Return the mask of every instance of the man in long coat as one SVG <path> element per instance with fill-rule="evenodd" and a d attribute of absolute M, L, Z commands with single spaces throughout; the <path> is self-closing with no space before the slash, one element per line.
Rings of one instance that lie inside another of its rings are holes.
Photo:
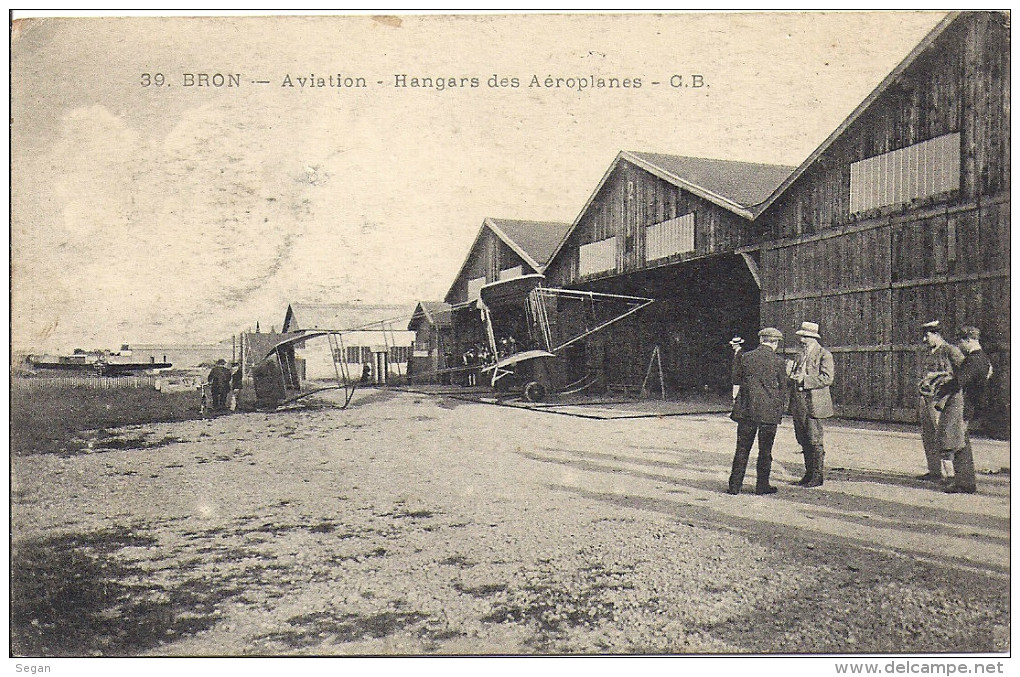
<path fill-rule="evenodd" d="M 230 389 L 231 373 L 227 367 L 225 359 L 218 359 L 208 375 L 208 382 L 211 386 L 213 401 L 213 408 L 219 410 L 224 409 L 226 405 L 226 400 Z"/>
<path fill-rule="evenodd" d="M 973 326 L 964 326 L 959 331 L 959 346 L 965 357 L 963 362 L 956 372 L 954 379 L 946 383 L 943 389 L 947 394 L 952 391 L 958 391 L 962 394 L 963 406 L 962 415 L 964 438 L 964 445 L 953 452 L 954 482 L 943 489 L 948 493 L 976 493 L 976 479 L 972 449 L 969 437 L 969 427 L 972 420 L 981 416 L 985 398 L 986 385 L 992 374 L 992 367 L 980 344 L 980 330 Z"/>
<path fill-rule="evenodd" d="M 955 450 L 964 447 L 963 397 L 960 391 L 949 392 L 944 386 L 954 379 L 957 371 L 964 361 L 964 355 L 960 349 L 950 344 L 942 337 L 940 323 L 933 321 L 923 325 L 924 341 L 928 347 L 922 358 L 921 377 L 919 383 L 918 413 L 928 472 L 919 478 L 938 482 L 948 479 L 952 471 L 952 458 Z"/>
<path fill-rule="evenodd" d="M 834 361 L 831 353 L 820 345 L 819 324 L 811 322 L 803 322 L 801 328 L 796 332 L 802 345 L 793 363 L 790 378 L 792 382 L 791 404 L 790 408 L 793 419 L 796 438 L 803 451 L 805 466 L 805 475 L 796 484 L 807 487 L 822 486 L 824 479 L 824 420 L 835 415 L 829 388 L 834 380 Z"/>
<path fill-rule="evenodd" d="M 750 451 L 756 436 L 758 440 L 757 472 L 755 493 L 760 495 L 776 493 L 776 488 L 769 484 L 772 458 L 772 449 L 778 424 L 781 420 L 786 407 L 786 376 L 785 361 L 776 353 L 783 336 L 779 330 L 769 327 L 759 331 L 759 347 L 749 352 L 738 355 L 734 362 L 733 375 L 735 383 L 739 388 L 731 416 L 737 423 L 737 443 L 727 490 L 728 494 L 739 494 L 742 486 Z"/>

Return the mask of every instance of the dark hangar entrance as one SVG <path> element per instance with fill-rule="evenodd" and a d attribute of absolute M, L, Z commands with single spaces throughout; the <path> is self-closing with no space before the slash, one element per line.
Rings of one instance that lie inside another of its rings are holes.
<path fill-rule="evenodd" d="M 654 349 L 659 349 L 668 398 L 672 399 L 699 394 L 724 394 L 730 391 L 730 367 L 732 355 L 728 342 L 735 334 L 745 338 L 745 349 L 756 347 L 760 318 L 760 285 L 755 261 L 748 255 L 729 254 L 708 257 L 615 276 L 585 284 L 584 288 L 594 291 L 648 297 L 657 300 L 652 305 L 585 342 L 582 353 L 567 362 L 571 372 L 596 370 L 605 386 L 640 386 L 647 373 Z M 656 368 L 651 393 L 658 390 L 658 376 Z"/>

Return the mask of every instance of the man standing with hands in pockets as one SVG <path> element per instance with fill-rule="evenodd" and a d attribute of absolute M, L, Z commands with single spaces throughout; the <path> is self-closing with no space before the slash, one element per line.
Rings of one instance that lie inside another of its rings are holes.
<path fill-rule="evenodd" d="M 803 322 L 800 330 L 796 331 L 802 345 L 793 363 L 790 378 L 792 382 L 791 408 L 796 438 L 803 451 L 806 470 L 804 477 L 796 483 L 806 487 L 822 486 L 824 479 L 824 463 L 823 420 L 835 415 L 829 389 L 834 379 L 834 361 L 831 353 L 819 344 L 819 324 L 811 322 Z"/>

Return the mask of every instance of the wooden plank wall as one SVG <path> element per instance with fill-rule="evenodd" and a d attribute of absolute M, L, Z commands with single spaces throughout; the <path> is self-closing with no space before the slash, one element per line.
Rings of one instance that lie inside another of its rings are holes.
<path fill-rule="evenodd" d="M 983 330 L 983 343 L 996 371 L 992 386 L 1000 420 L 1008 421 L 1010 357 L 1009 300 L 1009 210 L 1009 30 L 1003 14 L 995 12 L 964 13 L 879 96 L 758 220 L 761 235 L 762 321 L 792 333 L 804 319 L 821 323 L 824 343 L 831 347 L 840 375 L 833 390 L 838 409 L 845 415 L 897 420 L 914 420 L 920 344 L 919 324 L 939 318 L 951 333 L 962 324 L 975 324 Z M 961 133 L 960 190 L 907 204 L 891 205 L 852 215 L 849 208 L 850 164 L 951 132 Z"/>
<path fill-rule="evenodd" d="M 485 228 L 480 239 L 468 254 L 467 263 L 452 287 L 454 291 L 445 301 L 454 304 L 468 301 L 467 280 L 485 276 L 487 282 L 493 282 L 498 280 L 498 273 L 501 269 L 521 265 L 525 274 L 535 272 L 520 256 L 489 229 Z"/>
<path fill-rule="evenodd" d="M 983 195 L 996 195 L 1009 188 L 1009 32 L 998 12 L 965 13 L 858 118 L 762 217 L 764 238 L 775 239 L 815 233 L 885 213 L 942 203 L 949 199 L 971 199 Z M 962 133 L 960 193 L 853 215 L 849 209 L 850 164 L 952 132 Z"/>
<path fill-rule="evenodd" d="M 993 385 L 1000 418 L 1008 413 L 1010 340 L 1009 195 L 988 203 L 974 202 L 873 220 L 823 234 L 774 243 L 763 248 L 760 272 L 763 283 L 762 323 L 779 327 L 788 336 L 787 349 L 796 347 L 794 332 L 803 320 L 819 322 L 824 343 L 833 352 L 839 377 L 832 390 L 841 415 L 886 420 L 915 420 L 916 384 L 922 348 L 919 326 L 933 319 L 942 321 L 949 339 L 958 327 L 971 323 L 982 329 L 983 344 L 997 372 Z"/>
<path fill-rule="evenodd" d="M 661 266 L 708 254 L 726 252 L 752 242 L 751 223 L 733 213 L 688 192 L 626 161 L 621 161 L 603 185 L 598 194 L 581 217 L 569 240 L 546 273 L 550 280 L 562 285 L 646 269 L 645 227 L 695 211 L 695 250 L 656 261 L 654 266 Z M 580 246 L 611 237 L 616 237 L 617 264 L 615 269 L 582 278 L 577 273 L 577 251 Z"/>

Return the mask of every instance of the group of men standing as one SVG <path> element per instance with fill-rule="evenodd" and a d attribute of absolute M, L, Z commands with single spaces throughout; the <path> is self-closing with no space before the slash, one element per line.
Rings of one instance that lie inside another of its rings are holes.
<path fill-rule="evenodd" d="M 947 493 L 976 493 L 976 481 L 973 456 L 969 435 L 970 424 L 979 414 L 985 399 L 986 384 L 992 375 L 992 367 L 980 344 L 980 329 L 972 326 L 962 327 L 958 333 L 958 346 L 953 346 L 942 337 L 939 321 L 923 324 L 924 340 L 928 348 L 918 389 L 919 397 L 918 411 L 928 471 L 919 478 L 939 483 Z"/>
<path fill-rule="evenodd" d="M 737 443 L 727 489 L 728 494 L 740 494 L 751 448 L 757 436 L 758 451 L 755 493 L 761 495 L 775 494 L 778 489 L 770 484 L 772 450 L 777 428 L 789 404 L 797 441 L 804 456 L 805 474 L 796 484 L 806 487 L 818 487 L 824 483 L 824 420 L 834 415 L 830 387 L 836 378 L 833 355 L 820 344 L 819 324 L 804 321 L 797 333 L 801 345 L 792 360 L 782 357 L 778 351 L 784 336 L 777 328 L 767 327 L 758 332 L 759 347 L 746 353 L 742 349 L 743 339 L 736 337 L 729 342 L 734 351 L 731 376 L 734 387 L 734 400 L 731 416 L 737 423 Z M 968 427 L 984 399 L 985 385 L 992 373 L 992 368 L 980 345 L 980 330 L 970 325 L 959 330 L 959 347 L 949 344 L 941 335 L 938 321 L 923 324 L 924 340 L 928 347 L 919 388 L 919 416 L 928 472 L 919 478 L 941 483 L 944 491 L 951 493 L 973 493 L 977 490 Z"/>
<path fill-rule="evenodd" d="M 761 495 L 774 494 L 778 490 L 770 484 L 772 450 L 777 428 L 789 404 L 793 418 L 796 438 L 801 447 L 805 461 L 805 474 L 796 484 L 807 487 L 821 486 L 824 481 L 824 435 L 823 420 L 834 414 L 829 388 L 834 380 L 834 363 L 831 353 L 819 344 L 819 325 L 805 321 L 797 332 L 801 346 L 794 359 L 788 360 L 778 355 L 778 347 L 784 336 L 777 328 L 767 327 L 759 332 L 759 347 L 746 353 L 742 349 L 743 340 L 738 337 L 730 342 L 734 350 L 731 375 L 735 390 L 732 418 L 737 422 L 737 444 L 727 490 L 731 495 L 740 493 L 751 448 L 757 435 L 758 441 L 757 473 L 755 493 Z"/>
<path fill-rule="evenodd" d="M 212 398 L 212 408 L 216 410 L 230 409 L 232 411 L 237 409 L 237 393 L 243 386 L 243 373 L 238 362 L 234 361 L 228 369 L 225 359 L 218 359 L 210 371 L 207 380 L 211 390 Z"/>

